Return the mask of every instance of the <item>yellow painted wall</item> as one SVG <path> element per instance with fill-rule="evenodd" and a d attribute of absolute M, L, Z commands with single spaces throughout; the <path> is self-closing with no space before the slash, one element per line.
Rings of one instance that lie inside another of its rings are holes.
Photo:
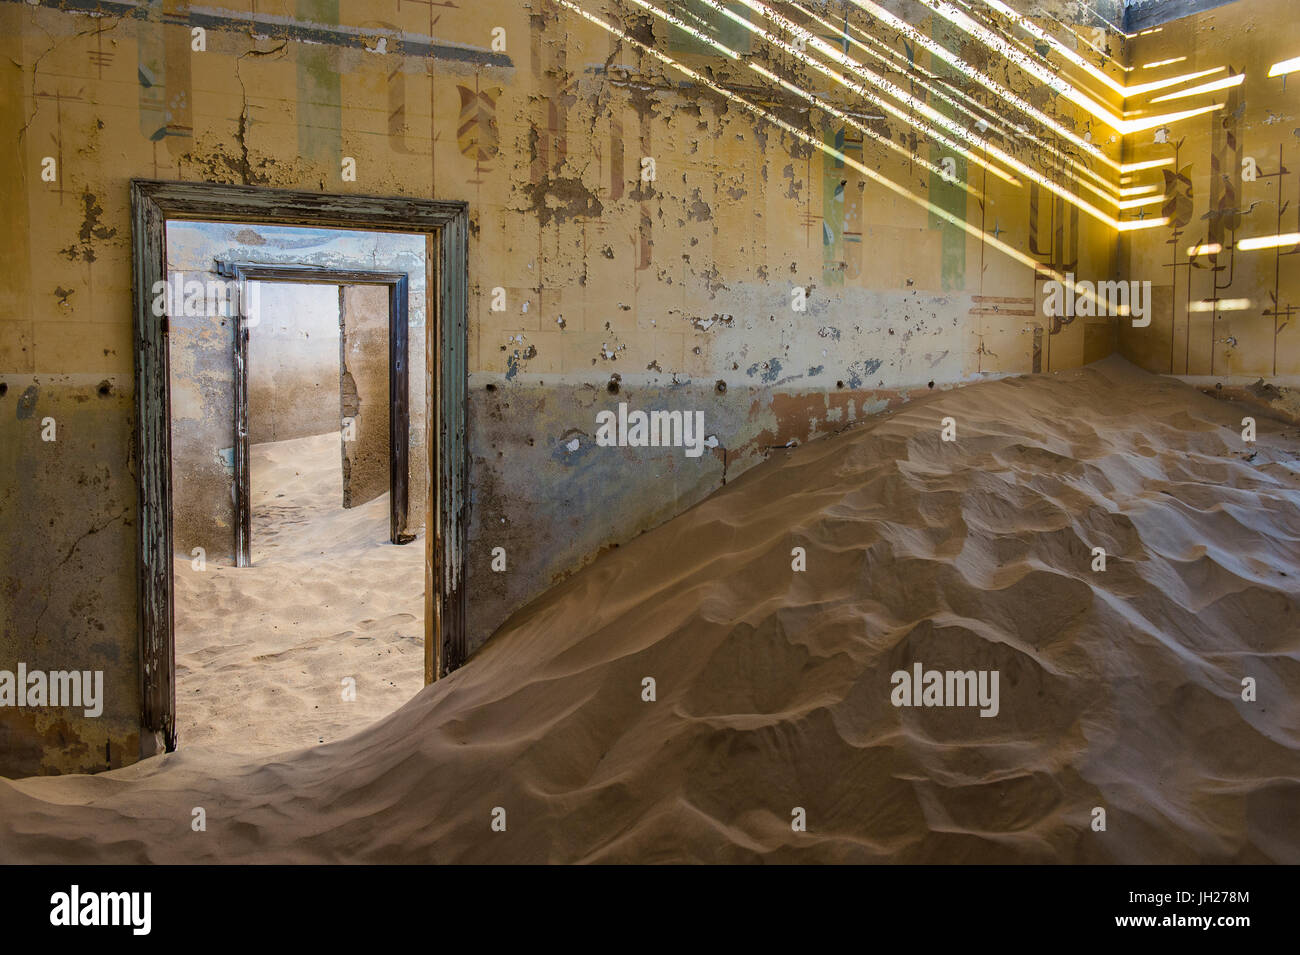
<path fill-rule="evenodd" d="M 1244 72 L 1240 85 L 1206 95 L 1222 109 L 1170 126 L 1166 142 L 1157 142 L 1158 129 L 1134 136 L 1127 144 L 1126 161 L 1173 159 L 1169 166 L 1141 174 L 1140 183 L 1156 183 L 1172 218 L 1169 226 L 1130 238 L 1126 252 L 1128 275 L 1153 281 L 1158 303 L 1152 328 L 1121 330 L 1122 353 L 1149 370 L 1180 375 L 1295 381 L 1300 367 L 1300 270 L 1295 245 L 1249 252 L 1235 247 L 1243 238 L 1300 232 L 1300 72 L 1287 78 L 1267 76 L 1273 63 L 1300 56 L 1300 23 L 1294 4 L 1279 0 L 1249 0 L 1174 21 L 1132 41 L 1131 61 L 1141 77 L 1220 69 L 1198 82 L 1207 83 Z M 1222 252 L 1188 255 L 1193 247 L 1219 244 Z M 1128 103 L 1129 110 L 1148 108 L 1149 97 Z M 1177 59 L 1176 63 L 1149 69 L 1142 65 Z"/>

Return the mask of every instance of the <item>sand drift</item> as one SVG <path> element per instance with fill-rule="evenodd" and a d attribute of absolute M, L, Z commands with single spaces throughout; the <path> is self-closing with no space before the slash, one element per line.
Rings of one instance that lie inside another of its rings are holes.
<path fill-rule="evenodd" d="M 606 555 L 517 613 L 465 667 L 420 693 L 396 713 L 345 740 L 265 760 L 185 750 L 104 775 L 0 781 L 0 860 L 55 862 L 595 862 L 766 861 L 1029 862 L 1300 862 L 1300 430 L 1111 359 L 1070 373 L 990 382 L 928 396 L 842 434 L 779 453 L 678 518 Z M 895 705 L 893 675 L 899 672 L 998 673 L 996 714 L 965 705 Z M 1242 443 L 1241 418 L 1257 416 L 1258 442 Z M 941 418 L 954 418 L 957 440 L 941 441 Z M 205 808 L 207 831 L 191 831 L 193 808 Z M 792 571 L 793 548 L 805 548 L 806 571 Z M 1096 548 L 1105 549 L 1105 571 L 1094 570 Z M 791 826 L 802 809 L 806 832 Z"/>
<path fill-rule="evenodd" d="M 353 509 L 343 510 L 339 438 L 337 432 L 253 446 L 252 567 L 238 568 L 210 563 L 200 573 L 184 555 L 175 560 L 176 601 L 177 717 L 180 747 L 188 750 L 195 746 L 265 756 L 350 735 L 407 702 L 423 685 L 423 542 L 400 547 L 389 544 L 388 494 Z M 343 702 L 340 687 L 344 677 L 356 681 L 355 700 Z"/>

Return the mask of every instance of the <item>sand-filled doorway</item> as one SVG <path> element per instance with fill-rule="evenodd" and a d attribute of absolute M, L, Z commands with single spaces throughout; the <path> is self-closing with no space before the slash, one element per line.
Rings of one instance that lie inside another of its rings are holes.
<path fill-rule="evenodd" d="M 229 317 L 239 338 L 233 355 L 236 566 L 217 553 L 199 560 L 188 545 L 202 531 L 191 523 L 211 516 L 191 499 L 173 514 L 173 534 L 177 549 L 175 622 L 178 736 L 186 741 L 241 752 L 269 752 L 338 738 L 386 714 L 414 694 L 423 683 L 423 556 L 419 546 L 385 546 L 417 541 L 421 521 L 406 532 L 406 472 L 406 440 L 395 456 L 393 436 L 409 437 L 408 401 L 393 401 L 392 391 L 411 392 L 405 369 L 407 331 L 406 274 L 307 272 L 301 266 L 238 266 L 218 270 L 240 280 L 230 298 L 244 297 Z M 210 426 L 173 414 L 173 482 L 183 496 L 199 470 L 194 463 L 212 458 Z M 195 361 L 214 316 L 178 316 L 173 325 L 172 394 L 191 388 Z M 403 243 L 380 236 L 358 236 L 393 255 Z M 311 282 L 246 281 L 256 275 L 305 275 Z M 336 249 L 350 236 L 321 232 L 317 241 Z M 294 230 L 295 249 L 311 249 L 303 230 Z M 390 489 L 402 484 L 401 507 L 394 509 Z M 276 230 L 259 230 L 269 245 L 282 239 Z M 205 404 L 221 419 L 221 401 Z M 389 296 L 400 274 L 402 295 Z M 372 284 L 331 284 L 333 278 Z"/>
<path fill-rule="evenodd" d="M 336 346 L 339 395 L 337 429 L 341 437 L 343 507 L 357 506 L 387 492 L 390 540 L 396 545 L 415 541 L 424 519 L 409 509 L 410 497 L 424 500 L 428 469 L 423 460 L 410 460 L 410 446 L 424 447 L 424 380 L 410 375 L 410 272 L 277 263 L 269 264 L 217 260 L 217 271 L 231 281 L 227 298 L 238 304 L 238 317 L 230 322 L 234 333 L 233 400 L 236 563 L 242 567 L 251 563 L 250 450 L 260 423 L 251 420 L 252 391 L 261 388 L 274 414 L 277 393 L 284 391 L 294 433 L 324 428 L 332 401 L 319 401 L 324 383 L 334 377 L 331 345 Z M 415 272 L 417 291 L 425 289 L 422 237 L 411 235 L 287 229 L 295 254 L 303 254 L 303 242 L 315 243 L 318 257 L 377 258 L 402 264 Z M 415 310 L 417 334 L 427 327 L 418 303 Z M 263 229 L 285 240 L 282 230 Z M 253 351 L 261 351 L 266 360 L 254 360 Z M 325 296 L 311 286 L 327 285 Z"/>
<path fill-rule="evenodd" d="M 246 500 L 248 521 L 246 565 L 262 568 L 288 554 L 314 550 L 322 558 L 335 551 L 338 537 L 323 530 L 345 503 L 341 446 L 346 447 L 349 426 L 342 412 L 340 288 L 332 285 L 261 282 L 247 286 L 258 300 L 259 323 L 249 331 L 244 346 L 245 419 L 244 444 L 248 456 L 247 487 L 236 489 Z M 178 609 L 178 622 L 184 623 L 184 607 Z M 365 527 L 364 536 L 373 536 L 373 530 Z"/>
<path fill-rule="evenodd" d="M 354 270 L 304 264 L 231 262 L 223 256 L 252 254 L 393 261 L 414 272 L 417 290 L 425 286 L 422 236 L 186 223 L 166 235 L 175 301 L 170 318 L 172 417 L 173 538 L 176 549 L 175 643 L 179 738 L 229 751 L 270 752 L 339 738 L 388 713 L 414 694 L 423 683 L 423 559 L 419 547 L 402 546 L 418 540 L 424 521 L 408 521 L 407 488 L 423 484 L 423 471 L 408 475 L 408 446 L 424 447 L 423 417 L 411 422 L 408 407 L 423 404 L 423 379 L 412 383 L 408 372 L 410 274 L 406 271 Z M 220 248 L 215 277 L 204 269 L 213 247 Z M 229 557 L 228 516 L 235 522 L 233 567 Z M 234 511 L 222 486 L 228 479 L 234 487 Z M 423 313 L 416 309 L 414 328 L 424 330 Z"/>
<path fill-rule="evenodd" d="M 463 659 L 463 589 L 465 485 L 466 213 L 464 204 L 357 197 L 332 197 L 247 188 L 136 181 L 131 185 L 135 212 L 137 421 L 140 473 L 142 753 L 175 748 L 179 739 L 239 753 L 284 751 L 346 736 L 391 711 Z"/>

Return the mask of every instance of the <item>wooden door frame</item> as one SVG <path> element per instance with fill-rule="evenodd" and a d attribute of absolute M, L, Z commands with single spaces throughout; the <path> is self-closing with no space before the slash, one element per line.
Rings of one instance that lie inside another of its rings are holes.
<path fill-rule="evenodd" d="M 268 264 L 222 260 L 217 262 L 217 273 L 239 283 L 241 291 L 240 307 L 235 316 L 235 367 L 234 451 L 236 518 L 236 565 L 243 568 L 251 564 L 251 498 L 248 429 L 248 331 L 244 324 L 242 289 L 246 281 L 268 281 L 310 284 L 387 286 L 388 292 L 389 362 L 389 479 L 390 543 L 408 544 L 413 538 L 402 533 L 408 517 L 409 384 L 408 355 L 409 342 L 408 273 L 395 271 L 338 269 L 294 264 Z"/>
<path fill-rule="evenodd" d="M 466 657 L 466 535 L 468 519 L 468 203 L 460 201 L 327 194 L 219 184 L 134 179 L 130 183 L 133 255 L 135 402 L 134 462 L 138 489 L 138 617 L 142 755 L 176 748 L 173 548 L 168 317 L 153 314 L 154 288 L 167 280 L 165 228 L 168 219 L 419 233 L 429 235 L 438 294 L 431 302 L 426 371 L 426 407 L 431 413 L 426 416 L 430 433 L 425 565 L 425 675 L 427 683 L 458 668 Z"/>

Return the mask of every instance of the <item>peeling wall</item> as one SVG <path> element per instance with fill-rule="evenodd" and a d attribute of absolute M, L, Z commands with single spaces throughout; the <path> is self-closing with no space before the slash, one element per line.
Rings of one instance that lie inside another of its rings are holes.
<path fill-rule="evenodd" d="M 0 420 L 5 450 L 2 529 L 9 553 L 0 577 L 5 625 L 0 664 L 79 653 L 114 670 L 114 721 L 72 721 L 64 748 L 35 744 L 30 725 L 11 731 L 12 772 L 97 770 L 104 739 L 117 740 L 109 758 L 131 759 L 136 641 L 129 178 L 144 177 L 465 200 L 470 204 L 470 644 L 475 648 L 525 602 L 599 553 L 674 515 L 781 447 L 838 429 L 915 393 L 984 375 L 1070 368 L 1111 352 L 1117 331 L 1113 319 L 1045 320 L 1041 265 L 1099 278 L 1119 270 L 1113 234 L 1027 182 L 1000 179 L 730 24 L 717 23 L 715 33 L 825 100 L 818 107 L 626 3 L 584 0 L 578 6 L 617 28 L 618 37 L 555 1 L 418 4 L 355 2 L 280 10 L 238 2 L 229 12 L 105 2 L 0 2 L 0 129 L 13 173 L 0 181 L 0 216 L 12 278 L 0 290 Z M 956 48 L 1073 129 L 1085 128 L 1075 110 L 975 44 L 913 14 L 920 40 L 875 27 L 888 78 L 914 90 L 918 66 L 984 95 L 924 49 L 921 39 Z M 595 414 L 622 401 L 640 409 L 701 410 L 715 445 L 697 459 L 677 449 L 594 448 Z M 39 383 L 39 408 L 67 416 L 58 443 L 41 445 L 17 398 Z M 1040 161 L 1032 145 L 1011 135 L 1006 146 L 1030 165 Z M 971 192 L 933 171 L 951 157 Z M 507 547 L 508 571 L 489 569 L 492 547 Z M 199 398 L 205 412 L 220 401 L 217 385 Z M 192 27 L 206 29 L 206 49 L 192 50 Z M 57 162 L 57 180 L 41 180 L 45 156 Z M 1079 31 L 1109 44 L 1100 24 Z M 652 50 L 679 61 L 690 73 L 666 65 Z M 1079 18 L 1091 8 L 1055 4 Z M 840 5 L 812 4 L 831 17 Z"/>

